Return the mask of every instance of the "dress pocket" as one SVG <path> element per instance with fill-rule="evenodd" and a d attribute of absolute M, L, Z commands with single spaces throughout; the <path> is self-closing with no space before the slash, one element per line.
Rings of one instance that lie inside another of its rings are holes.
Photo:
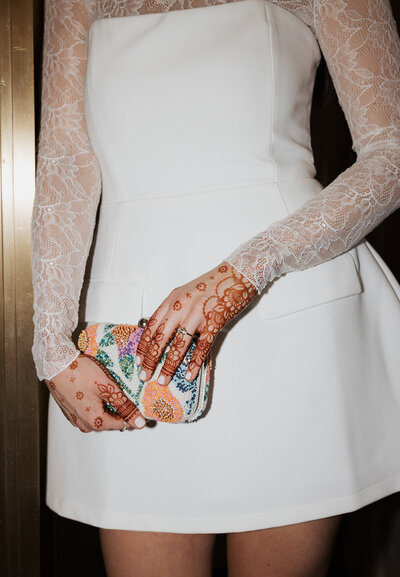
<path fill-rule="evenodd" d="M 141 278 L 137 278 L 132 280 L 110 280 L 91 278 L 85 284 L 82 293 L 81 301 L 80 318 L 84 321 L 113 323 L 118 324 L 137 324 L 138 320 L 143 316 L 143 299 L 145 287 L 145 279 Z"/>
<path fill-rule="evenodd" d="M 294 271 L 283 275 L 271 283 L 261 296 L 257 308 L 262 319 L 273 319 L 288 315 L 350 296 L 361 293 L 363 289 L 359 271 L 357 250 L 354 248 L 330 260 L 302 271 Z"/>

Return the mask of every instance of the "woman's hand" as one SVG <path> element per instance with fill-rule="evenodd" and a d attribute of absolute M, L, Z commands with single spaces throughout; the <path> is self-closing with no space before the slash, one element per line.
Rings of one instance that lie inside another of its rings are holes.
<path fill-rule="evenodd" d="M 51 394 L 69 421 L 83 432 L 114 430 L 125 430 L 125 428 L 144 428 L 146 421 L 137 408 L 124 394 L 119 387 L 103 370 L 97 363 L 88 357 L 80 355 L 73 363 L 50 381 L 44 380 Z M 111 405 L 118 413 L 111 413 L 106 407 Z"/>
<path fill-rule="evenodd" d="M 205 274 L 186 284 L 173 290 L 151 317 L 146 325 L 137 348 L 136 364 L 143 366 L 140 378 L 145 381 L 151 380 L 153 374 L 169 341 L 174 338 L 158 379 L 159 384 L 167 385 L 183 359 L 195 333 L 200 333 L 196 343 L 196 347 L 184 378 L 191 381 L 195 379 L 217 335 L 225 325 L 246 307 L 258 293 L 255 287 L 229 263 L 223 262 Z M 184 328 L 190 335 L 180 332 L 176 332 L 179 327 Z"/>

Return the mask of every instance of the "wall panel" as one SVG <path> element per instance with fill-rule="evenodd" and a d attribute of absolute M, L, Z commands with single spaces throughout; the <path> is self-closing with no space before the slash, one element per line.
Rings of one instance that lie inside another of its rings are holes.
<path fill-rule="evenodd" d="M 0 148 L 1 152 L 0 183 L 1 202 L 0 261 L 0 294 L 1 298 L 0 317 L 1 326 L 0 337 L 0 461 L 1 465 L 0 506 L 0 549 L 2 553 L 2 574 L 8 577 L 27 575 L 34 577 L 40 575 L 39 486 L 39 438 L 38 385 L 31 356 L 32 328 L 32 294 L 30 264 L 30 222 L 34 188 L 35 132 L 33 65 L 33 6 L 31 0 L 0 0 Z"/>

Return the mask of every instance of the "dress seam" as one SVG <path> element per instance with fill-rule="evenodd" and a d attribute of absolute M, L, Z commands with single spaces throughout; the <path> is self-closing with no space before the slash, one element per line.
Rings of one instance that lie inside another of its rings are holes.
<path fill-rule="evenodd" d="M 188 193 L 164 196 L 159 195 L 157 196 L 145 196 L 132 199 L 102 199 L 102 205 L 107 204 L 122 203 L 129 202 L 159 200 L 192 196 L 214 192 L 222 191 L 232 189 L 248 188 L 263 185 L 275 185 L 279 187 L 279 184 L 285 182 L 308 180 L 320 182 L 315 177 L 309 176 L 302 177 L 290 177 L 290 178 L 268 181 L 263 180 L 259 181 L 235 185 L 235 184 L 224 186 L 210 188 Z M 247 0 L 240 0 L 245 1 Z"/>
<path fill-rule="evenodd" d="M 271 14 L 269 6 L 267 9 L 268 2 L 264 1 L 264 6 L 266 17 L 267 25 L 269 32 L 269 50 L 271 61 L 271 108 L 270 106 L 271 114 L 270 141 L 269 148 L 269 155 L 272 163 L 274 174 L 274 178 L 277 182 L 277 168 L 273 153 L 273 139 L 275 124 L 274 126 L 274 122 L 275 114 L 274 116 L 275 106 L 275 94 L 276 90 L 275 83 L 275 60 L 273 50 L 271 18 Z"/>

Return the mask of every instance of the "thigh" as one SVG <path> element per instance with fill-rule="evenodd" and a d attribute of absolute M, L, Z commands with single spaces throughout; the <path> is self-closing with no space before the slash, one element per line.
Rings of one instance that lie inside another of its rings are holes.
<path fill-rule="evenodd" d="M 227 540 L 229 577 L 325 577 L 328 569 L 330 558 L 341 516 L 335 516 L 302 523 L 256 531 L 229 534 Z"/>
<path fill-rule="evenodd" d="M 212 557 L 215 535 L 162 533 L 112 530 L 100 529 L 100 535 L 104 559 L 108 577 L 188 577 L 211 577 L 212 571 Z"/>

